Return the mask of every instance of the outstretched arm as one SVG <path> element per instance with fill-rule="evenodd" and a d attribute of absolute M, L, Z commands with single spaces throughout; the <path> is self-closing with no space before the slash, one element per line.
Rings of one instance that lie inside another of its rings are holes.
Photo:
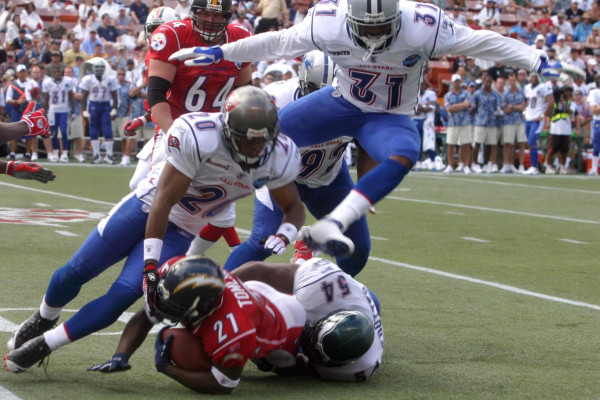
<path fill-rule="evenodd" d="M 255 261 L 250 261 L 231 272 L 243 281 L 247 281 L 254 280 L 263 282 L 271 286 L 280 292 L 289 294 L 293 293 L 294 274 L 300 266 L 297 264 L 288 264 L 274 263 Z"/>

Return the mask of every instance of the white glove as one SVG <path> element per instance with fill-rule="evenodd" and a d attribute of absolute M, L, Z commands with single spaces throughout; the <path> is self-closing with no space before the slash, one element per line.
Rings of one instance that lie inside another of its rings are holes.
<path fill-rule="evenodd" d="M 177 60 L 181 61 L 186 60 L 185 65 L 190 66 L 203 66 L 218 62 L 223 58 L 223 50 L 218 46 L 211 47 L 206 47 L 184 48 L 174 53 L 169 57 L 169 61 Z"/>
<path fill-rule="evenodd" d="M 90 113 L 86 110 L 84 110 L 82 114 L 83 117 L 89 120 L 91 116 L 90 117 Z"/>
<path fill-rule="evenodd" d="M 289 244 L 289 240 L 284 236 L 280 234 L 275 235 L 270 235 L 266 240 L 264 246 L 265 249 L 268 250 L 277 255 L 281 255 L 285 253 L 287 245 Z"/>
<path fill-rule="evenodd" d="M 116 108 L 112 108 L 110 112 L 110 118 L 113 119 L 115 118 L 117 114 L 117 110 Z"/>

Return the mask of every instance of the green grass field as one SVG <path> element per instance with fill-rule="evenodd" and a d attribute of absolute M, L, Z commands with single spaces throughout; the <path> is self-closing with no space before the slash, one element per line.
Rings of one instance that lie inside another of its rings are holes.
<path fill-rule="evenodd" d="M 373 378 L 362 384 L 333 383 L 306 377 L 279 377 L 261 373 L 249 364 L 233 397 L 243 399 L 275 398 L 282 399 L 600 399 L 600 268 L 600 180 L 577 176 L 474 176 L 413 173 L 387 198 L 376 206 L 378 214 L 368 216 L 373 238 L 372 258 L 358 278 L 374 290 L 380 299 L 386 340 L 383 364 Z M 5 350 L 11 327 L 26 319 L 39 305 L 52 272 L 67 261 L 101 217 L 126 193 L 133 168 L 52 165 L 58 179 L 48 185 L 0 177 L 0 220 L 1 224 L 0 347 Z M 87 367 L 111 357 L 125 323 L 119 321 L 106 330 L 52 353 L 47 369 L 34 367 L 21 375 L 0 371 L 0 399 L 195 399 L 198 395 L 154 370 L 152 336 L 131 359 L 132 371 L 109 375 L 86 372 Z M 120 269 L 116 265 L 87 285 L 67 309 L 74 311 L 106 290 Z M 242 234 L 251 230 L 252 198 L 239 201 L 237 226 Z M 41 219 L 58 213 L 27 212 L 31 210 L 80 210 L 81 221 Z M 229 252 L 221 241 L 208 254 L 221 263 Z M 286 262 L 293 251 L 270 260 Z M 138 310 L 141 301 L 128 311 Z M 72 314 L 65 311 L 62 320 Z"/>

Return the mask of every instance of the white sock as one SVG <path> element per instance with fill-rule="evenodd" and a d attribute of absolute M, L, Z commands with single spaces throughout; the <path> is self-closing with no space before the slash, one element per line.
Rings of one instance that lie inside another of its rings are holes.
<path fill-rule="evenodd" d="M 57 319 L 60 315 L 62 310 L 62 307 L 52 307 L 47 304 L 44 297 L 41 304 L 39 309 L 41 317 L 49 320 L 53 320 Z"/>
<path fill-rule="evenodd" d="M 90 140 L 92 147 L 94 155 L 95 156 L 99 154 L 100 152 L 100 145 L 99 140 Z"/>
<path fill-rule="evenodd" d="M 68 158 L 68 151 L 63 151 L 61 155 L 61 157 L 64 156 Z"/>
<path fill-rule="evenodd" d="M 113 141 L 111 140 L 109 141 L 105 141 L 106 154 L 112 157 L 113 155 Z"/>
<path fill-rule="evenodd" d="M 370 201 L 362 194 L 356 190 L 352 190 L 346 197 L 328 216 L 329 217 L 342 223 L 342 231 L 344 231 L 354 222 L 361 218 L 368 211 L 371 206 Z"/>
<path fill-rule="evenodd" d="M 236 245 L 234 246 L 230 246 L 230 252 L 232 252 L 236 250 L 239 246 L 240 245 Z"/>
<path fill-rule="evenodd" d="M 65 324 L 63 323 L 51 330 L 44 333 L 44 337 L 45 341 L 50 349 L 51 350 L 55 350 L 67 344 L 72 343 L 68 336 L 66 331 Z"/>
<path fill-rule="evenodd" d="M 213 246 L 216 242 L 209 241 L 204 239 L 197 235 L 192 242 L 187 252 L 186 251 L 186 256 L 192 255 L 196 255 L 203 256 L 209 248 Z"/>
<path fill-rule="evenodd" d="M 592 169 L 590 170 L 597 172 L 598 168 L 599 159 L 600 157 L 598 156 L 592 156 Z"/>

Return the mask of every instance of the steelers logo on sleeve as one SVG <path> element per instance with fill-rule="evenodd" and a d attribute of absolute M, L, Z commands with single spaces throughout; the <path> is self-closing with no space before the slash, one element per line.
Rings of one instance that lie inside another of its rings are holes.
<path fill-rule="evenodd" d="M 158 33 L 154 34 L 151 39 L 151 46 L 155 51 L 159 51 L 165 48 L 167 41 L 166 36 L 162 33 Z"/>

